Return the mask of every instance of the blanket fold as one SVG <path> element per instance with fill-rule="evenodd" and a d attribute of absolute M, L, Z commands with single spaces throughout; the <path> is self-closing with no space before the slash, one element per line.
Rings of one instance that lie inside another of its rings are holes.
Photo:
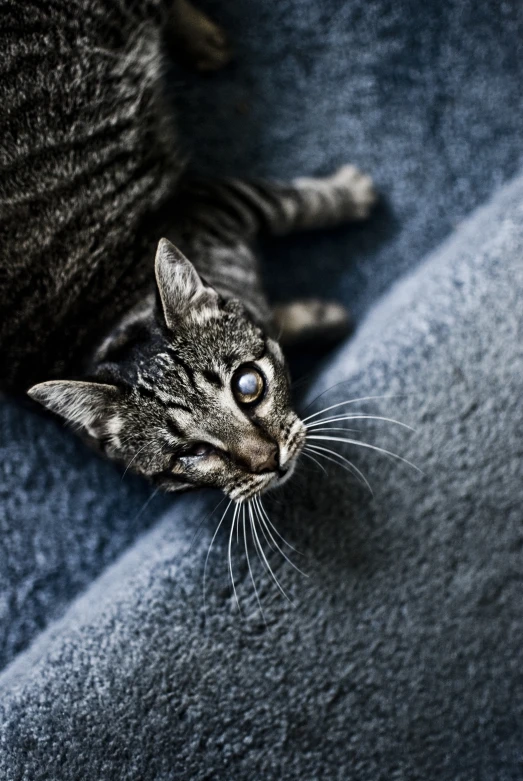
<path fill-rule="evenodd" d="M 374 499 L 343 470 L 304 468 L 280 499 L 265 503 L 274 525 L 304 556 L 286 548 L 289 557 L 311 577 L 305 578 L 276 552 L 265 551 L 274 573 L 295 605 L 285 600 L 250 548 L 251 565 L 263 613 L 259 609 L 241 538 L 232 544 L 232 564 L 241 614 L 227 581 L 228 522 L 215 541 L 206 570 L 206 606 L 203 597 L 204 562 L 219 514 L 205 519 L 217 501 L 185 499 L 113 566 L 0 677 L 1 775 L 6 778 L 67 779 L 341 778 L 362 781 L 380 778 L 459 780 L 521 777 L 521 737 L 523 718 L 521 569 L 521 396 L 523 389 L 522 297 L 523 293 L 523 178 L 519 178 L 375 308 L 354 339 L 339 352 L 312 392 L 335 386 L 312 405 L 310 413 L 343 400 L 373 395 L 387 398 L 348 406 L 355 412 L 393 417 L 417 427 L 416 436 L 381 421 L 358 420 L 356 437 L 403 456 L 425 471 L 420 476 L 391 457 L 354 446 L 344 451 L 374 488 Z"/>

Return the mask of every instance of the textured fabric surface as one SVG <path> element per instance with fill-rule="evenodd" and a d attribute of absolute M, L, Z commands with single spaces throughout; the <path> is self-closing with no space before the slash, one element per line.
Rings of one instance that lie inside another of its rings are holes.
<path fill-rule="evenodd" d="M 104 462 L 92 453 L 68 431 L 61 429 L 57 423 L 13 401 L 0 401 L 0 668 L 13 658 L 48 622 L 59 615 L 73 596 L 88 585 L 92 579 L 144 530 L 172 500 L 158 495 L 151 498 L 150 487 L 136 478 L 126 477 L 122 481 L 122 472 L 114 465 Z"/>
<path fill-rule="evenodd" d="M 208 564 L 206 611 L 203 602 L 204 562 L 214 525 L 204 519 L 213 502 L 186 498 L 99 579 L 73 607 L 0 677 L 1 738 L 0 775 L 5 778 L 190 779 L 233 778 L 364 779 L 521 779 L 523 772 L 521 742 L 523 711 L 521 466 L 523 366 L 521 299 L 523 295 L 523 181 L 519 179 L 478 215 L 410 278 L 399 284 L 375 309 L 353 340 L 334 358 L 313 393 L 334 385 L 328 401 L 384 394 L 376 409 L 417 426 L 416 436 L 382 423 L 358 420 L 364 440 L 404 454 L 426 472 L 422 477 L 387 457 L 352 447 L 351 458 L 367 475 L 376 492 L 373 500 L 343 471 L 306 470 L 269 511 L 278 528 L 303 551 L 303 558 L 289 551 L 310 574 L 307 580 L 274 552 L 270 562 L 295 605 L 288 604 L 250 553 L 266 624 L 259 613 L 241 541 L 233 543 L 232 559 L 242 614 L 238 614 L 227 580 L 227 532 L 217 536 Z M 371 409 L 362 402 L 352 409 Z"/>
<path fill-rule="evenodd" d="M 232 552 L 244 618 L 239 617 L 227 579 L 225 530 L 216 540 L 207 570 L 207 613 L 203 607 L 203 566 L 215 521 L 204 520 L 218 500 L 206 496 L 171 502 L 97 457 L 58 425 L 8 399 L 0 402 L 0 667 L 14 660 L 0 678 L 0 777 L 11 779 L 333 778 L 348 779 L 522 779 L 521 446 L 523 184 L 519 180 L 464 229 L 459 222 L 520 167 L 521 160 L 523 7 L 519 2 L 377 3 L 292 0 L 275 3 L 208 1 L 205 7 L 231 31 L 238 57 L 230 68 L 205 80 L 174 69 L 169 76 L 189 147 L 198 148 L 198 166 L 206 170 L 279 176 L 328 171 L 347 159 L 372 172 L 385 198 L 368 225 L 265 245 L 268 286 L 276 298 L 323 293 L 345 300 L 360 322 L 381 293 L 457 227 L 457 237 L 377 306 L 352 341 L 332 360 L 308 398 L 343 380 L 321 402 L 371 394 L 412 393 L 364 408 L 417 425 L 417 438 L 384 424 L 357 423 L 364 438 L 416 461 L 426 477 L 371 451 L 351 450 L 351 458 L 367 473 L 376 493 L 373 500 L 344 472 L 328 464 L 328 477 L 306 459 L 295 483 L 266 505 L 278 527 L 306 556 L 289 555 L 311 575 L 306 579 L 276 557 L 270 560 L 297 607 L 291 609 L 251 557 L 267 624 L 260 618 L 241 545 Z"/>
<path fill-rule="evenodd" d="M 344 299 L 357 321 L 392 281 L 416 264 L 522 165 L 523 73 L 523 5 L 515 0 L 497 3 L 486 0 L 445 0 L 439 4 L 414 0 L 280 0 L 276 2 L 206 0 L 203 5 L 229 30 L 237 53 L 236 63 L 207 79 L 175 72 L 170 81 L 179 91 L 180 119 L 186 130 L 187 148 L 200 150 L 194 161 L 205 170 L 280 177 L 329 172 L 344 162 L 353 162 L 373 174 L 384 200 L 370 224 L 272 243 L 266 248 L 268 285 L 274 297 L 320 294 Z M 311 269 L 320 267 L 322 272 L 311 281 Z"/>
<path fill-rule="evenodd" d="M 305 173 L 327 172 L 348 159 L 373 173 L 384 199 L 369 224 L 272 243 L 265 248 L 268 285 L 274 297 L 321 294 L 343 299 L 358 320 L 393 280 L 412 267 L 519 166 L 522 156 L 523 95 L 520 87 L 522 76 L 523 5 L 516 0 L 497 4 L 457 0 L 439 5 L 410 0 L 398 3 L 327 0 L 282 0 L 278 3 L 205 1 L 200 4 L 229 30 L 237 54 L 236 61 L 224 71 L 205 78 L 174 69 L 168 74 L 188 150 L 196 150 L 194 163 L 210 171 L 287 177 Z M 53 424 L 0 399 L 0 563 L 0 667 L 8 661 L 146 527 L 156 519 L 155 503 L 140 512 L 147 497 L 146 489 L 105 464 Z"/>

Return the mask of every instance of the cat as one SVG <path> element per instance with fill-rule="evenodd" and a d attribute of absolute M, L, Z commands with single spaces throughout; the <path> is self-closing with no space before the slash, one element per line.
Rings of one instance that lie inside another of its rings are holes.
<path fill-rule="evenodd" d="M 178 148 L 175 125 L 162 96 L 161 79 L 166 49 L 179 60 L 207 71 L 226 65 L 232 55 L 224 31 L 185 0 L 0 0 L 0 94 L 1 98 L 0 175 L 0 344 L 1 388 L 23 393 L 64 419 L 101 452 L 169 492 L 208 486 L 220 489 L 232 500 L 242 501 L 289 479 L 305 440 L 305 426 L 292 408 L 286 363 L 281 346 L 319 335 L 330 337 L 345 332 L 348 316 L 341 305 L 318 301 L 297 301 L 271 310 L 264 294 L 252 242 L 260 232 L 278 235 L 366 218 L 376 198 L 371 179 L 352 166 L 345 166 L 328 178 L 295 178 L 290 184 L 193 177 Z"/>

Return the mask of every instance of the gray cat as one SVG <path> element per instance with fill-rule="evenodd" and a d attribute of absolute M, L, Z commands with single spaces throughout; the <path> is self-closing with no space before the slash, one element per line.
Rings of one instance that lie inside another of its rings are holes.
<path fill-rule="evenodd" d="M 305 427 L 290 406 L 288 374 L 280 345 L 344 331 L 347 315 L 340 305 L 318 302 L 295 302 L 272 311 L 265 298 L 251 242 L 261 230 L 276 235 L 366 218 L 375 198 L 371 180 L 349 165 L 324 179 L 297 179 L 289 184 L 228 180 L 206 181 L 192 177 L 178 151 L 175 129 L 162 99 L 161 78 L 165 49 L 205 71 L 222 66 L 231 58 L 224 32 L 185 0 L 0 0 L 0 103 L 1 107 L 0 176 L 0 344 L 1 388 L 24 392 L 73 425 L 104 453 L 170 491 L 206 486 L 221 488 L 232 500 L 247 499 L 289 477 L 305 440 Z"/>

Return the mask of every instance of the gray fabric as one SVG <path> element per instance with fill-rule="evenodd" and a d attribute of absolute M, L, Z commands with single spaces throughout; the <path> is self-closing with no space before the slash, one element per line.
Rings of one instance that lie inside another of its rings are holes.
<path fill-rule="evenodd" d="M 332 295 L 347 303 L 358 321 L 391 282 L 413 266 L 501 183 L 518 170 L 522 157 L 523 96 L 522 83 L 523 4 L 516 0 L 495 4 L 486 0 L 455 0 L 439 4 L 413 0 L 364 2 L 360 0 L 281 0 L 277 2 L 202 0 L 203 5 L 229 30 L 237 54 L 235 63 L 220 73 L 204 77 L 173 69 L 169 76 L 188 150 L 197 150 L 194 163 L 208 171 L 285 177 L 314 172 L 327 172 L 348 159 L 373 173 L 384 200 L 369 224 L 265 245 L 268 285 L 276 298 L 315 294 Z M 68 434 L 12 402 L 0 402 L 0 668 L 12 658 L 145 529 L 155 521 L 165 502 L 157 498 L 141 512 L 148 495 L 146 488 L 95 457 Z"/>
<path fill-rule="evenodd" d="M 444 3 L 341 0 L 222 3 L 202 2 L 232 33 L 238 61 L 224 72 L 205 79 L 177 70 L 169 74 L 189 148 L 198 148 L 197 165 L 204 170 L 285 177 L 329 170 L 347 159 L 372 172 L 385 198 L 368 225 L 264 245 L 268 283 L 273 296 L 332 294 L 349 305 L 360 323 L 381 294 L 456 228 L 457 237 L 385 298 L 322 374 L 309 398 L 344 379 L 319 404 L 370 394 L 412 393 L 363 408 L 417 425 L 417 437 L 385 424 L 356 421 L 365 439 L 401 453 L 424 469 L 426 477 L 369 450 L 346 451 L 373 483 L 373 500 L 344 472 L 328 464 L 328 477 L 305 458 L 296 482 L 266 505 L 278 527 L 305 555 L 291 557 L 311 575 L 307 580 L 276 558 L 270 560 L 297 605 L 291 609 L 251 556 L 267 624 L 260 619 L 241 546 L 233 545 L 233 561 L 245 618 L 239 618 L 227 579 L 225 528 L 216 540 L 207 571 L 207 613 L 203 607 L 203 562 L 219 512 L 205 520 L 218 499 L 205 495 L 172 504 L 137 481 L 93 455 L 67 431 L 9 399 L 0 401 L 0 667 L 12 661 L 0 677 L 0 779 L 277 779 L 508 779 L 522 779 L 521 455 L 523 183 L 519 180 L 464 229 L 461 220 L 521 165 L 523 5 L 515 0 L 498 4 L 460 0 Z"/>
<path fill-rule="evenodd" d="M 265 175 L 284 178 L 306 173 L 328 172 L 348 160 L 371 172 L 384 199 L 370 225 L 275 242 L 266 247 L 267 282 L 272 295 L 285 300 L 290 294 L 308 296 L 312 293 L 344 299 L 357 321 L 397 277 L 413 267 L 481 203 L 523 165 L 521 130 L 523 122 L 522 60 L 523 6 L 518 0 L 445 0 L 433 3 L 420 0 L 279 0 L 275 2 L 206 0 L 203 4 L 231 33 L 237 55 L 235 64 L 210 80 L 177 72 L 170 77 L 176 89 L 186 86 L 177 99 L 189 149 L 199 149 L 194 162 L 205 171 Z M 312 279 L 311 268 L 322 271 Z"/>
<path fill-rule="evenodd" d="M 16 655 L 51 620 L 58 617 L 75 594 L 82 590 L 144 530 L 148 527 L 171 502 L 167 497 L 157 495 L 151 499 L 151 489 L 140 480 L 127 476 L 123 481 L 120 469 L 99 459 L 68 431 L 61 429 L 57 423 L 11 400 L 0 401 L 0 669 Z"/>
<path fill-rule="evenodd" d="M 520 779 L 522 775 L 523 679 L 521 574 L 523 552 L 521 518 L 523 352 L 521 303 L 523 292 L 523 179 L 519 179 L 378 305 L 349 344 L 332 361 L 313 393 L 341 382 L 328 395 L 329 403 L 358 396 L 395 394 L 373 408 L 418 427 L 414 436 L 388 425 L 359 421 L 365 439 L 402 454 L 424 469 L 424 478 L 386 457 L 353 447 L 349 455 L 376 488 L 373 500 L 342 470 L 307 471 L 269 511 L 279 529 L 305 553 L 306 579 L 275 555 L 274 568 L 297 605 L 291 608 L 252 559 L 267 623 L 261 621 L 240 544 L 233 543 L 233 561 L 244 618 L 239 617 L 227 583 L 226 533 L 217 536 L 207 571 L 207 613 L 202 602 L 203 568 L 214 525 L 206 521 L 195 543 L 193 534 L 213 502 L 186 498 L 91 586 L 84 596 L 0 677 L 2 734 L 0 776 L 7 779 L 278 779 L 449 779 Z"/>

